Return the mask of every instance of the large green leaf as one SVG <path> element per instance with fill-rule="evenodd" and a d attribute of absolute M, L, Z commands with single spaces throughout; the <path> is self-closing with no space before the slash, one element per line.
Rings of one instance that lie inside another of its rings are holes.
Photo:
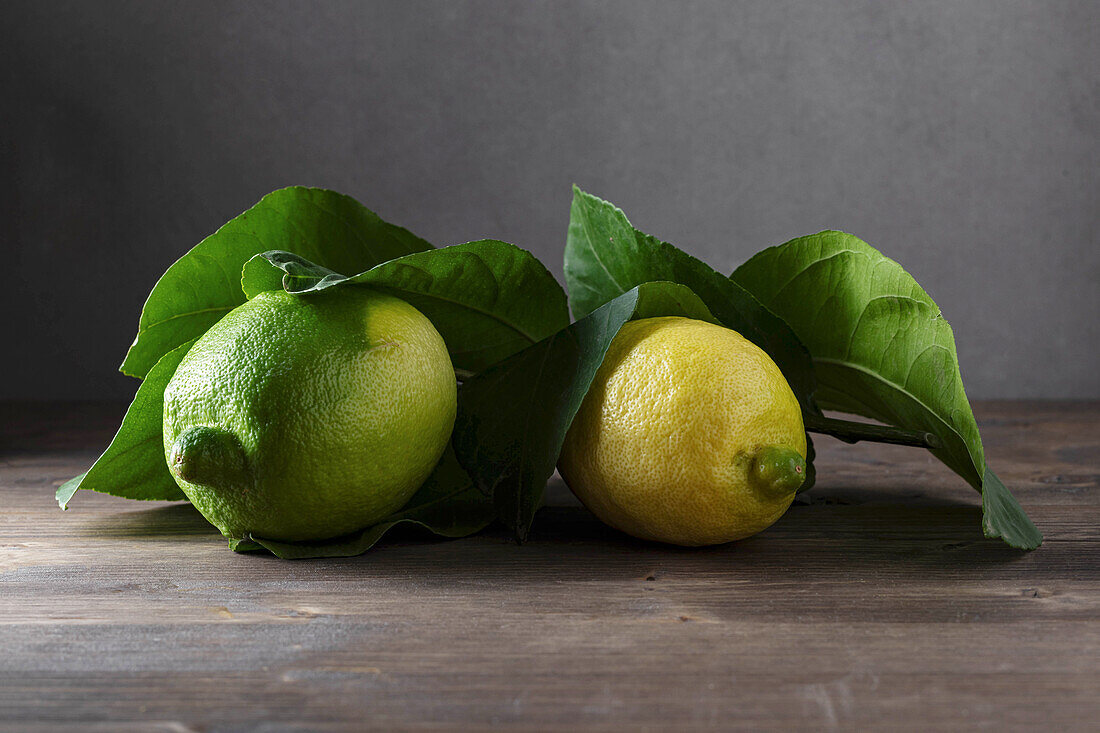
<path fill-rule="evenodd" d="M 431 245 L 401 227 L 389 224 L 348 196 L 324 189 L 293 187 L 272 192 L 191 249 L 165 272 L 150 294 L 142 310 L 137 336 L 120 368 L 127 375 L 143 378 L 160 357 L 182 344 L 200 336 L 226 313 L 244 302 L 240 280 L 242 267 L 252 256 L 271 249 L 294 252 L 340 272 L 360 272 L 382 262 L 414 252 L 432 249 Z"/>
<path fill-rule="evenodd" d="M 163 439 L 163 398 L 165 389 L 177 367 L 192 345 L 192 340 L 172 350 L 159 359 L 139 387 L 117 433 L 106 450 L 87 472 L 63 484 L 56 492 L 57 501 L 63 510 L 78 489 L 89 489 L 125 498 L 144 500 L 187 500 L 170 474 L 165 457 Z"/>
<path fill-rule="evenodd" d="M 257 537 L 230 543 L 232 550 L 243 552 L 266 549 L 282 559 L 297 559 L 327 557 L 346 557 L 362 554 L 374 545 L 392 528 L 401 524 L 413 524 L 424 528 L 439 536 L 451 538 L 463 537 L 477 532 L 486 527 L 495 516 L 492 504 L 484 494 L 478 491 L 456 460 L 452 449 L 448 449 L 433 474 L 402 509 L 374 525 L 347 536 L 319 542 L 283 542 Z"/>
<path fill-rule="evenodd" d="M 381 264 L 349 278 L 292 253 L 273 251 L 253 258 L 245 265 L 242 282 L 248 298 L 264 290 L 281 287 L 302 295 L 335 287 L 363 285 L 395 295 L 414 305 L 432 321 L 447 343 L 455 369 L 465 372 L 477 372 L 565 327 L 569 321 L 564 291 L 546 268 L 532 254 L 511 244 L 494 240 L 483 240 L 407 255 Z"/>
<path fill-rule="evenodd" d="M 737 331 L 767 352 L 780 368 L 805 411 L 817 412 L 813 399 L 815 385 L 813 367 L 808 353 L 790 327 L 763 305 L 751 293 L 707 265 L 670 244 L 636 230 L 621 210 L 609 203 L 574 187 L 564 266 L 571 307 L 575 317 L 582 318 L 596 308 L 634 287 L 650 281 L 671 281 L 687 286 L 703 301 L 720 323 Z"/>
<path fill-rule="evenodd" d="M 1039 546 L 1043 538 L 1002 484 L 987 469 L 978 427 L 963 387 L 952 330 L 933 300 L 900 265 L 858 238 L 841 232 L 825 231 L 764 250 L 737 269 L 731 278 L 760 299 L 764 304 L 790 324 L 813 356 L 818 381 L 817 400 L 822 408 L 863 415 L 900 428 L 929 432 L 938 438 L 939 446 L 931 450 L 939 459 L 984 494 L 985 534 L 1026 550 Z"/>
<path fill-rule="evenodd" d="M 599 307 L 571 325 L 464 382 L 459 392 L 459 410 L 453 442 L 460 462 L 484 493 L 491 496 L 499 519 L 525 540 L 535 513 L 541 503 L 544 487 L 556 464 L 567 431 L 614 337 L 628 319 L 675 315 L 718 322 L 703 303 L 688 287 L 664 281 L 641 284 Z"/>

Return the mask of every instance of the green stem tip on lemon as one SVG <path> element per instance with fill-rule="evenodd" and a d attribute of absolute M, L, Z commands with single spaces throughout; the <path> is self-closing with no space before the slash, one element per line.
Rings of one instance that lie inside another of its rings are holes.
<path fill-rule="evenodd" d="M 231 433 L 220 428 L 205 426 L 194 426 L 183 431 L 176 439 L 169 452 L 169 468 L 176 478 L 189 483 L 229 488 L 247 481 L 246 459 L 240 441 Z"/>
<path fill-rule="evenodd" d="M 782 496 L 789 494 L 793 495 L 806 479 L 806 463 L 804 457 L 795 450 L 785 446 L 770 445 L 760 449 L 754 454 L 750 473 L 752 481 L 763 490 L 773 495 Z"/>

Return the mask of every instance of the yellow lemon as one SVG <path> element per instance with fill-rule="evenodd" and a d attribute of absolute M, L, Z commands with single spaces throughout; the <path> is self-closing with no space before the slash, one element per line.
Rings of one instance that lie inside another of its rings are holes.
<path fill-rule="evenodd" d="M 449 441 L 456 413 L 456 381 L 445 342 L 429 320 L 407 302 L 361 288 L 347 287 L 301 296 L 279 291 L 266 292 L 230 312 L 193 344 L 165 390 L 163 431 L 166 460 L 175 480 L 197 509 L 227 537 L 240 539 L 248 535 L 287 541 L 331 538 L 366 527 L 401 508 L 433 470 Z"/>
<path fill-rule="evenodd" d="M 566 437 L 559 463 L 559 471 L 576 496 L 605 523 L 636 537 L 681 545 L 708 545 L 746 538 L 770 526 L 786 511 L 805 476 L 806 438 L 799 404 L 778 367 L 764 351 L 733 330 L 701 321 L 677 317 L 660 317 L 627 322 L 616 336 Z"/>

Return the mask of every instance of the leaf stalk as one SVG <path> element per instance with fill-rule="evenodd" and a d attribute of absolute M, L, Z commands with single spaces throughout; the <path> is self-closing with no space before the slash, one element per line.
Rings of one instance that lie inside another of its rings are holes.
<path fill-rule="evenodd" d="M 805 429 L 809 432 L 829 435 L 847 443 L 866 441 L 936 449 L 940 446 L 940 441 L 934 434 L 924 431 L 908 430 L 891 426 L 880 425 L 844 420 L 821 415 L 803 414 Z"/>

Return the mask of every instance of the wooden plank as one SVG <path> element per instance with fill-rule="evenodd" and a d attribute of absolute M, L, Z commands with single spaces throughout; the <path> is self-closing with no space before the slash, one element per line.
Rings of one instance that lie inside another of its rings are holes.
<path fill-rule="evenodd" d="M 1100 404 L 984 403 L 978 410 L 990 460 L 1048 538 L 1041 550 L 1026 555 L 981 537 L 979 497 L 920 450 L 819 441 L 819 486 L 770 530 L 738 544 L 702 549 L 672 548 L 631 540 L 597 523 L 556 480 L 531 542 L 517 547 L 498 531 L 455 542 L 434 541 L 409 530 L 360 558 L 295 562 L 231 553 L 214 530 L 187 505 L 133 502 L 82 492 L 64 514 L 51 499 L 54 486 L 85 467 L 110 437 L 122 405 L 0 404 L 0 726 L 16 730 L 285 730 L 518 728 L 547 730 L 873 728 L 908 730 L 985 728 L 1095 730 L 1100 713 Z"/>

